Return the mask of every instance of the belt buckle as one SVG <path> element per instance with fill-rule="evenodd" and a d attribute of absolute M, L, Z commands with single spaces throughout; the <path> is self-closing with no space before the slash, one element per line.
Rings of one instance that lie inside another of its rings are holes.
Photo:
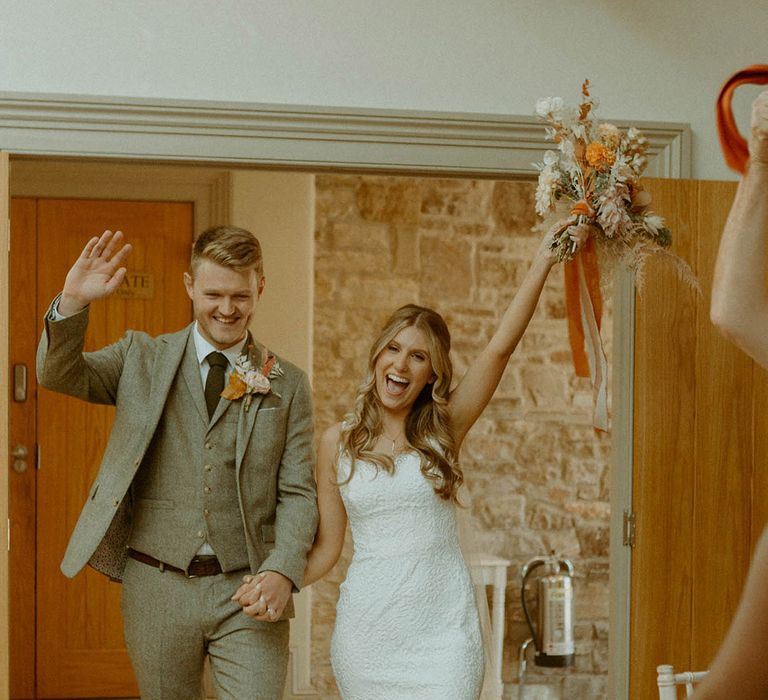
<path fill-rule="evenodd" d="M 219 561 L 215 555 L 204 555 L 193 558 L 185 574 L 187 578 L 206 577 L 221 573 L 222 569 Z M 193 566 L 199 574 L 190 574 L 189 571 Z"/>
<path fill-rule="evenodd" d="M 210 575 L 210 574 L 204 572 L 208 570 L 206 567 L 210 565 L 211 561 L 206 559 L 202 559 L 195 557 L 190 563 L 185 575 L 189 579 Z M 197 566 L 198 570 L 202 570 L 200 574 L 190 574 L 189 571 L 193 566 Z"/>
<path fill-rule="evenodd" d="M 190 570 L 195 562 L 194 557 L 193 559 L 189 564 L 187 568 L 187 570 L 183 571 L 185 578 L 190 579 L 197 578 L 198 576 L 194 574 L 189 573 Z"/>

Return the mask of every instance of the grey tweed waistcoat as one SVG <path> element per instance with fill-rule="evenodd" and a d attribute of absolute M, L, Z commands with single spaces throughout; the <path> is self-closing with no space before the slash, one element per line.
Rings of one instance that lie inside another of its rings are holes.
<path fill-rule="evenodd" d="M 211 420 L 207 419 L 203 390 L 192 334 L 190 335 L 180 369 L 173 381 L 160 421 L 132 485 L 132 527 L 128 546 L 184 570 L 206 540 L 213 548 L 225 572 L 248 568 L 248 554 L 238 496 L 235 463 L 235 449 L 239 404 L 222 399 Z"/>

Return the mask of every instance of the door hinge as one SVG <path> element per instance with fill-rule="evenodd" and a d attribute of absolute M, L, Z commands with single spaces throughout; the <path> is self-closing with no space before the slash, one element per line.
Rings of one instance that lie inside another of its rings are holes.
<path fill-rule="evenodd" d="M 623 513 L 623 546 L 634 547 L 635 545 L 635 537 L 636 533 L 635 526 L 635 514 L 631 511 L 625 509 Z"/>

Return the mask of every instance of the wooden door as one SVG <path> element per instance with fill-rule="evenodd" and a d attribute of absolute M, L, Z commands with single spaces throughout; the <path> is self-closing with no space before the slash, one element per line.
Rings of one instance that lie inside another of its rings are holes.
<path fill-rule="evenodd" d="M 37 313 L 36 234 L 36 201 L 27 199 L 12 199 L 10 217 L 12 222 L 10 286 L 13 302 L 9 307 L 10 331 L 10 374 L 25 373 L 25 377 L 19 376 L 16 381 L 27 385 L 15 387 L 20 392 L 26 389 L 26 395 L 16 394 L 12 383 L 10 395 L 10 447 L 17 456 L 11 456 L 8 473 L 9 485 L 9 517 L 11 533 L 10 576 L 10 663 L 10 698 L 35 698 L 35 604 L 36 489 L 37 485 L 36 460 L 36 384 L 34 366 L 36 339 L 40 326 Z"/>
<path fill-rule="evenodd" d="M 119 607 L 120 587 L 89 568 L 70 581 L 61 574 L 58 565 L 99 464 L 112 423 L 113 408 L 88 404 L 41 389 L 24 409 L 33 413 L 13 422 L 24 426 L 26 440 L 36 427 L 39 468 L 12 475 L 17 482 L 11 493 L 16 547 L 12 548 L 12 594 L 19 604 L 12 606 L 12 646 L 19 645 L 12 670 L 13 697 L 67 698 L 136 696 L 137 690 L 124 645 Z M 187 268 L 192 237 L 193 215 L 191 203 L 45 199 L 14 199 L 12 206 L 13 268 L 19 278 L 12 280 L 12 294 L 21 303 L 13 318 L 12 362 L 27 362 L 30 368 L 30 389 L 34 389 L 33 352 L 47 305 L 60 289 L 67 271 L 89 237 L 108 228 L 122 230 L 133 246 L 126 283 L 117 295 L 92 305 L 85 350 L 94 350 L 118 339 L 128 327 L 154 334 L 180 329 L 191 320 L 191 307 L 183 287 L 182 272 Z"/>
<path fill-rule="evenodd" d="M 10 256 L 9 161 L 8 153 L 0 151 L 0 251 L 4 251 L 0 256 L 0 387 L 7 387 L 9 383 L 9 294 L 10 290 L 9 271 Z M 9 678 L 10 674 L 8 623 L 9 625 L 9 548 L 0 548 L 0 630 L 7 630 L 0 637 L 0 679 Z M 10 543 L 10 524 L 8 496 L 8 473 L 7 468 L 0 471 L 0 542 L 4 537 Z M 10 400 L 7 393 L 0 400 L 0 444 L 7 446 L 10 440 Z M 4 688 L 0 693 L 0 698 L 8 697 Z"/>
<path fill-rule="evenodd" d="M 638 296 L 635 335 L 633 505 L 636 521 L 636 542 L 632 558 L 630 649 L 630 686 L 632 699 L 657 699 L 655 667 L 667 662 L 682 670 L 706 670 L 723 638 L 739 600 L 754 545 L 768 517 L 768 443 L 765 427 L 768 416 L 768 374 L 720 335 L 708 319 L 712 277 L 720 236 L 735 192 L 736 182 L 650 181 L 654 209 L 666 217 L 674 238 L 674 251 L 690 263 L 703 288 L 700 296 L 684 285 L 670 266 L 649 262 L 644 291 Z"/>

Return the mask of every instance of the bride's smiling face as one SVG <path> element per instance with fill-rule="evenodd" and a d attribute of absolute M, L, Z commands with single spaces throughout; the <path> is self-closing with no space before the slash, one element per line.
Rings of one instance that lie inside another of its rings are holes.
<path fill-rule="evenodd" d="M 408 412 L 425 386 L 435 381 L 436 377 L 428 350 L 428 344 L 425 334 L 413 325 L 400 330 L 378 355 L 374 367 L 377 394 L 384 408 L 395 413 Z"/>

